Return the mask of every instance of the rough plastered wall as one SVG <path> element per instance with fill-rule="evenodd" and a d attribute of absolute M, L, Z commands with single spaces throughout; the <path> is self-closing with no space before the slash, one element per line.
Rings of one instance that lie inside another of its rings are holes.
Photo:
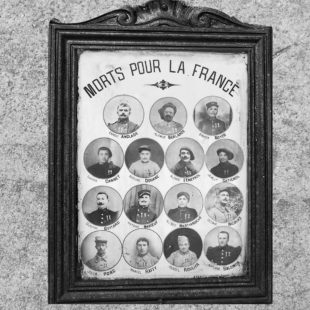
<path fill-rule="evenodd" d="M 145 1 L 78 0 L 70 1 L 56 1 L 39 0 L 33 1 L 1 0 L 0 13 L 0 77 L 0 144 L 0 184 L 1 188 L 0 247 L 0 309 L 128 309 L 127 305 L 73 305 L 47 306 L 47 127 L 48 123 L 47 110 L 47 81 L 48 59 L 47 41 L 49 20 L 55 17 L 64 22 L 80 22 L 97 16 L 127 4 L 132 5 L 141 4 Z M 243 0 L 239 1 L 223 0 L 185 1 L 197 6 L 207 6 L 220 10 L 245 22 L 273 26 L 274 32 L 274 195 L 273 205 L 274 211 L 274 305 L 194 305 L 190 306 L 170 305 L 130 305 L 130 309 L 310 309 L 310 240 L 309 236 L 310 208 L 310 162 L 309 158 L 310 106 L 308 102 L 310 95 L 310 31 L 310 0 L 283 0 L 279 1 L 265 0 Z"/>

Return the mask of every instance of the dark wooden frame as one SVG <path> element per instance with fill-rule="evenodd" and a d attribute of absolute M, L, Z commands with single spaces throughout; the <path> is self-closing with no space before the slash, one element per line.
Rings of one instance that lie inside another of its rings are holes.
<path fill-rule="evenodd" d="M 50 21 L 49 36 L 49 277 L 49 303 L 241 303 L 271 303 L 272 299 L 272 28 L 245 24 L 221 12 L 207 8 L 193 8 L 173 0 L 153 0 L 142 6 L 117 10 L 85 22 L 74 24 L 65 24 L 55 20 Z M 77 148 L 77 106 L 78 92 L 77 85 L 78 55 L 84 49 L 92 50 L 101 49 L 127 49 L 182 50 L 224 52 L 246 52 L 249 58 L 248 75 L 249 83 L 248 138 L 249 214 L 249 255 L 248 274 L 242 277 L 193 279 L 121 280 L 81 280 L 79 276 L 80 269 L 77 252 L 77 172 L 76 168 Z"/>

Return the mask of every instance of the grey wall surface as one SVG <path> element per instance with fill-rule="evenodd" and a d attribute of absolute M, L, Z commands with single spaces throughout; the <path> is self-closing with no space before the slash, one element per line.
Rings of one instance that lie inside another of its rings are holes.
<path fill-rule="evenodd" d="M 127 4 L 131 5 L 142 4 L 143 0 L 93 1 L 89 0 L 57 1 L 38 0 L 34 1 L 0 0 L 0 48 L 1 52 L 0 89 L 1 104 L 0 109 L 0 187 L 0 212 L 0 309 L 129 309 L 126 305 L 79 305 L 47 306 L 47 300 L 47 119 L 48 21 L 55 17 L 64 22 L 80 22 L 97 16 Z M 274 230 L 274 305 L 209 305 L 185 306 L 131 305 L 130 309 L 310 309 L 310 241 L 309 237 L 310 207 L 309 181 L 310 169 L 309 151 L 310 79 L 309 67 L 310 57 L 310 0 L 283 0 L 279 1 L 265 0 L 243 0 L 239 1 L 223 0 L 187 1 L 193 5 L 206 6 L 221 10 L 245 22 L 273 26 L 274 30 Z"/>

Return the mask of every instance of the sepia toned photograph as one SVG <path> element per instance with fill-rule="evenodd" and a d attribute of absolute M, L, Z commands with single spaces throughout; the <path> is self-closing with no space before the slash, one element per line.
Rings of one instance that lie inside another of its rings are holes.
<path fill-rule="evenodd" d="M 126 262 L 132 267 L 138 269 L 144 269 L 152 267 L 157 264 L 162 254 L 162 242 L 158 234 L 153 231 L 149 229 L 138 229 L 129 233 L 126 237 L 124 241 L 123 248 L 123 255 Z"/>
<path fill-rule="evenodd" d="M 121 146 L 117 142 L 112 139 L 108 138 L 99 138 L 92 141 L 87 147 L 84 153 L 84 164 L 88 172 L 93 176 L 100 179 L 107 179 L 112 177 L 119 173 L 124 161 L 124 157 L 123 152 Z"/>
<path fill-rule="evenodd" d="M 153 104 L 151 109 L 149 119 L 150 117 L 150 122 L 154 129 L 156 131 L 161 134 L 166 135 L 172 135 L 177 134 L 185 127 L 187 119 L 187 112 L 185 107 L 183 103 L 179 99 L 172 97 L 164 97 L 159 99 Z"/>

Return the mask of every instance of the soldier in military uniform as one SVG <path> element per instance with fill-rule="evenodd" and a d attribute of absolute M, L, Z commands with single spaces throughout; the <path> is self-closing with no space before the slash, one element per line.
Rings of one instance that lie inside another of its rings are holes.
<path fill-rule="evenodd" d="M 142 269 L 149 268 L 153 266 L 158 262 L 158 258 L 153 256 L 149 253 L 149 241 L 147 238 L 141 237 L 136 242 L 136 250 L 137 250 L 136 254 L 132 257 L 130 261 L 130 265 L 135 268 Z"/>
<path fill-rule="evenodd" d="M 172 220 L 177 222 L 180 223 L 187 223 L 193 220 L 198 216 L 197 211 L 193 208 L 188 207 L 188 206 L 190 199 L 190 195 L 186 192 L 179 192 L 177 195 L 177 201 L 178 207 L 173 209 L 169 209 L 168 215 Z"/>
<path fill-rule="evenodd" d="M 170 102 L 166 102 L 158 111 L 162 120 L 158 123 L 154 124 L 154 129 L 158 132 L 162 134 L 169 135 L 177 134 L 179 132 L 183 129 L 183 125 L 177 122 L 173 121 L 173 119 L 177 111 L 177 110 L 176 106 L 172 103 Z"/>
<path fill-rule="evenodd" d="M 109 269 L 111 266 L 111 264 L 108 257 L 106 253 L 107 249 L 107 240 L 104 239 L 100 236 L 96 236 L 95 239 L 95 246 L 97 250 L 97 254 L 91 259 L 86 262 L 86 265 L 90 268 L 96 271 L 103 271 Z"/>
<path fill-rule="evenodd" d="M 159 172 L 160 168 L 158 164 L 150 159 L 151 157 L 151 149 L 149 145 L 141 145 L 138 149 L 140 160 L 137 161 L 131 164 L 130 168 L 129 166 L 129 171 L 134 175 L 143 178 L 148 178 L 153 176 Z"/>
<path fill-rule="evenodd" d="M 187 147 L 182 147 L 179 153 L 180 161 L 173 167 L 172 172 L 176 175 L 180 177 L 189 177 L 194 175 L 198 173 L 198 171 L 195 167 L 191 161 L 195 159 L 195 157 L 191 149 Z"/>
<path fill-rule="evenodd" d="M 199 130 L 208 135 L 218 135 L 222 133 L 226 130 L 226 126 L 224 122 L 216 117 L 218 113 L 218 107 L 219 107 L 217 102 L 208 102 L 206 105 L 206 118 L 202 120 L 198 123 L 198 126 Z"/>
<path fill-rule="evenodd" d="M 210 171 L 216 176 L 222 178 L 228 178 L 233 176 L 239 172 L 239 168 L 235 165 L 230 163 L 229 160 L 233 159 L 234 155 L 231 151 L 225 148 L 221 148 L 217 150 L 217 154 L 219 157 L 219 164 L 211 169 Z"/>
<path fill-rule="evenodd" d="M 196 254 L 189 249 L 190 245 L 189 240 L 187 236 L 178 236 L 177 240 L 179 249 L 171 254 L 167 259 L 168 262 L 173 265 L 177 267 L 187 267 L 193 265 L 198 259 Z"/>
<path fill-rule="evenodd" d="M 98 150 L 98 163 L 97 163 L 93 165 L 88 168 L 89 173 L 98 178 L 107 179 L 105 178 L 110 178 L 114 176 L 120 171 L 120 166 L 119 168 L 116 164 L 115 166 L 111 160 L 112 154 L 111 150 L 107 147 L 100 147 Z"/>
<path fill-rule="evenodd" d="M 139 127 L 140 126 L 134 123 L 129 120 L 129 116 L 131 113 L 131 107 L 126 103 L 120 103 L 117 109 L 118 119 L 116 122 L 112 123 L 108 123 L 108 128 L 112 131 L 119 134 L 128 134 L 136 131 Z"/>
<path fill-rule="evenodd" d="M 219 231 L 218 238 L 219 246 L 213 247 L 209 247 L 208 246 L 206 255 L 208 259 L 208 260 L 218 265 L 228 265 L 232 263 L 237 259 L 241 252 L 241 247 L 239 246 L 235 247 L 231 246 L 228 245 L 229 237 L 229 233 L 225 231 L 221 231 L 220 233 Z"/>
<path fill-rule="evenodd" d="M 91 213 L 85 214 L 85 215 L 88 220 L 89 221 L 95 225 L 101 226 L 105 226 L 109 225 L 113 223 L 117 220 L 118 214 L 119 213 L 108 209 L 109 199 L 108 194 L 105 192 L 99 192 L 96 196 L 97 206 L 97 210 L 96 210 Z"/>
<path fill-rule="evenodd" d="M 140 190 L 138 193 L 138 205 L 132 206 L 129 210 L 127 214 L 128 218 L 132 221 L 138 224 L 147 224 L 153 222 L 157 217 L 157 216 L 150 208 L 151 202 L 150 198 L 151 194 L 151 190 L 143 189 L 145 190 Z"/>

